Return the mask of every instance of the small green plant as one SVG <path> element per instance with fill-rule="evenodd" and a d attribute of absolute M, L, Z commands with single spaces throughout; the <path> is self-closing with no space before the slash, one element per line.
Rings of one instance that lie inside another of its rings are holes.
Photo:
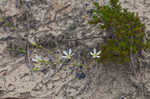
<path fill-rule="evenodd" d="M 6 48 L 10 51 L 16 51 L 20 53 L 26 54 L 28 52 L 23 48 Z"/>
<path fill-rule="evenodd" d="M 110 0 L 109 5 L 105 5 L 101 6 L 96 2 L 93 1 L 93 2 L 96 7 L 97 8 L 93 10 L 93 17 L 91 21 L 88 22 L 91 24 L 97 24 L 99 25 L 101 29 L 105 30 L 107 33 L 106 38 L 105 36 L 104 44 L 100 47 L 102 51 L 100 59 L 101 62 L 106 62 L 110 63 L 111 62 L 115 62 L 120 64 L 124 63 L 128 63 L 131 62 L 131 58 L 132 56 L 140 54 L 140 52 L 148 47 L 148 43 L 144 42 L 144 38 L 146 33 L 145 30 L 145 26 L 141 21 L 137 13 L 131 12 L 130 12 L 126 9 L 121 7 L 119 0 Z"/>

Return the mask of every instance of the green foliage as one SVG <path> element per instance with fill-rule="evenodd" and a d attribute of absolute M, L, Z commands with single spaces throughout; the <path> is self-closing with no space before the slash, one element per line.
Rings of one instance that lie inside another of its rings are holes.
<path fill-rule="evenodd" d="M 110 0 L 110 5 L 105 5 L 101 6 L 96 2 L 94 2 L 94 4 L 96 7 L 96 8 L 93 12 L 93 17 L 91 21 L 88 23 L 93 24 L 98 24 L 102 30 L 103 28 L 107 33 L 105 40 L 104 45 L 100 46 L 102 51 L 100 60 L 103 62 L 115 62 L 120 64 L 125 63 L 129 63 L 130 61 L 131 52 L 134 56 L 134 54 L 140 54 L 141 50 L 142 50 L 148 47 L 147 44 L 150 44 L 150 42 L 146 43 L 144 43 L 144 38 L 146 33 L 145 30 L 145 26 L 141 21 L 137 13 L 127 11 L 129 10 L 122 8 L 119 2 L 119 0 Z"/>
<path fill-rule="evenodd" d="M 14 51 L 25 54 L 27 53 L 25 49 L 23 48 L 6 48 L 10 51 Z"/>

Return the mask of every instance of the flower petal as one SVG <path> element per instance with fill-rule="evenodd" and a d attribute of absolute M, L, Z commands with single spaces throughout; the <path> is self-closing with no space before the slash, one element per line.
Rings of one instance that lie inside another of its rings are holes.
<path fill-rule="evenodd" d="M 100 56 L 95 56 L 98 58 L 100 58 Z"/>
<path fill-rule="evenodd" d="M 67 51 L 63 51 L 64 56 L 65 55 L 68 55 Z"/>
<path fill-rule="evenodd" d="M 34 62 L 37 62 L 37 59 L 32 58 L 33 63 Z"/>
<path fill-rule="evenodd" d="M 90 55 L 92 55 L 92 57 L 94 53 L 90 52 Z"/>
<path fill-rule="evenodd" d="M 93 52 L 96 53 L 96 49 L 94 47 Z"/>
<path fill-rule="evenodd" d="M 68 55 L 71 55 L 72 51 L 70 48 L 68 53 L 70 54 Z"/>
<path fill-rule="evenodd" d="M 101 51 L 99 51 L 98 50 L 97 55 L 100 55 L 101 53 Z"/>
<path fill-rule="evenodd" d="M 67 59 L 67 56 L 62 56 L 62 58 Z"/>

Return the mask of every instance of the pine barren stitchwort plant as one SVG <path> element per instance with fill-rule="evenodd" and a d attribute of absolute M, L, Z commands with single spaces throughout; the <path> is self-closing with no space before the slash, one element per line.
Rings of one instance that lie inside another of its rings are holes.
<path fill-rule="evenodd" d="M 64 56 L 61 57 L 68 60 L 70 60 L 73 55 L 72 51 L 73 50 L 69 49 L 65 51 L 63 51 Z"/>
<path fill-rule="evenodd" d="M 98 24 L 100 28 L 106 31 L 107 33 L 105 39 L 104 37 L 104 41 L 103 45 L 100 46 L 101 51 L 102 49 L 101 57 L 99 58 L 100 62 L 108 62 L 106 63 L 114 62 L 119 64 L 131 62 L 134 56 L 140 55 L 141 51 L 146 49 L 147 47 L 148 49 L 148 44 L 147 40 L 145 43 L 144 38 L 146 33 L 145 30 L 145 24 L 142 23 L 139 17 L 138 13 L 130 12 L 126 9 L 121 7 L 119 0 L 110 0 L 109 5 L 104 5 L 100 6 L 98 2 L 93 2 L 96 7 L 93 11 L 93 17 L 91 21 L 88 22 L 91 24 Z"/>
<path fill-rule="evenodd" d="M 90 52 L 90 55 L 92 55 L 92 58 L 97 59 L 95 58 L 100 58 L 101 51 L 99 51 L 97 52 L 95 48 L 94 48 L 92 52 Z"/>
<path fill-rule="evenodd" d="M 48 64 L 58 64 L 56 65 L 63 64 L 65 62 L 70 62 L 67 60 L 70 60 L 74 54 L 72 51 L 72 49 L 67 49 L 69 50 L 65 50 L 61 53 L 63 54 L 62 59 L 66 61 L 64 61 L 58 60 L 57 62 L 53 62 L 42 59 L 41 56 L 37 55 L 36 54 L 34 58 L 32 58 L 32 62 L 39 63 L 44 63 L 45 65 Z M 100 58 L 101 51 L 97 51 L 95 48 L 90 52 L 89 52 L 92 58 L 95 59 Z M 83 66 L 86 64 L 71 64 L 74 65 Z M 34 68 L 33 67 L 34 71 L 38 71 L 39 68 L 35 67 Z M 37 47 L 37 44 L 36 45 Z"/>

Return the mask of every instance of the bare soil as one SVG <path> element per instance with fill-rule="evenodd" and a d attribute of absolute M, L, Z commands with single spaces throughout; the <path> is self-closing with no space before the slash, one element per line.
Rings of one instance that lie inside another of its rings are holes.
<path fill-rule="evenodd" d="M 139 59 L 139 63 L 140 71 L 136 75 L 132 75 L 128 65 L 103 64 L 92 61 L 89 52 L 94 48 L 98 48 L 103 42 L 103 38 L 105 35 L 105 31 L 100 30 L 99 26 L 93 25 L 89 25 L 88 21 L 91 17 L 91 11 L 94 7 L 90 1 L 91 0 L 0 0 L 0 69 L 0 99 L 150 99 L 150 51 L 142 52 L 142 55 Z M 131 11 L 138 12 L 142 21 L 146 24 L 147 32 L 148 34 L 150 31 L 150 0 L 120 0 L 124 8 L 127 8 Z M 35 57 L 35 55 L 40 55 L 44 59 L 48 61 L 57 62 L 62 59 L 62 52 L 68 48 L 71 48 L 75 54 L 70 61 L 65 64 L 42 64 L 28 61 Z M 44 49 L 32 47 L 34 42 L 36 42 L 44 47 Z M 34 67 L 38 67 L 41 70 L 31 73 L 31 65 Z M 108 4 L 108 0 L 99 0 L 99 4 Z M 77 76 L 80 73 L 84 73 L 85 77 L 81 79 Z M 31 56 L 27 56 L 23 51 L 29 51 Z M 78 66 L 78 64 L 86 64 L 86 66 Z M 28 44 L 29 48 L 27 49 Z"/>

